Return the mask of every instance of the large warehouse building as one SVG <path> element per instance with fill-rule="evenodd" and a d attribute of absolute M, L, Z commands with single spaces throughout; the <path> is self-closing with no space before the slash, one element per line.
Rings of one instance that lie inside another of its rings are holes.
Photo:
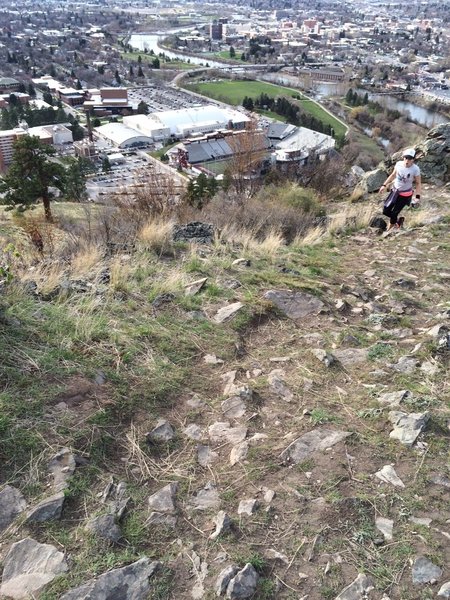
<path fill-rule="evenodd" d="M 109 123 L 96 128 L 95 129 L 95 134 L 119 148 L 124 148 L 142 145 L 146 145 L 152 143 L 153 139 L 150 137 L 141 133 L 135 129 L 133 129 L 121 123 Z"/>
<path fill-rule="evenodd" d="M 243 129 L 250 120 L 245 114 L 232 109 L 211 105 L 158 112 L 147 115 L 138 115 L 123 117 L 124 125 L 137 130 L 150 137 L 156 141 L 166 139 L 171 136 L 181 139 L 198 134 L 200 135 L 217 131 L 221 129 Z"/>

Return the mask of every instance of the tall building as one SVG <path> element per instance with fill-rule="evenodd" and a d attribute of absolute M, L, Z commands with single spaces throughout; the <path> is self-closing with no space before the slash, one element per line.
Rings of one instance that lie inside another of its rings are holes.
<path fill-rule="evenodd" d="M 0 172 L 4 172 L 10 164 L 11 164 L 14 150 L 13 146 L 15 141 L 21 136 L 28 134 L 24 129 L 20 128 L 16 128 L 10 130 L 0 131 Z"/>
<path fill-rule="evenodd" d="M 210 22 L 209 31 L 209 35 L 211 40 L 221 40 L 223 36 L 223 23 L 222 23 L 215 20 L 211 23 Z"/>

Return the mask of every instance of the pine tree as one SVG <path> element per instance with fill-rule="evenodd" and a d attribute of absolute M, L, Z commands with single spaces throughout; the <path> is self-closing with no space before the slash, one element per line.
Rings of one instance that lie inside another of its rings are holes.
<path fill-rule="evenodd" d="M 65 174 L 62 166 L 49 158 L 55 153 L 54 148 L 41 142 L 36 136 L 22 136 L 15 142 L 12 162 L 7 172 L 0 183 L 0 190 L 4 195 L 0 201 L 11 209 L 15 208 L 20 211 L 24 211 L 42 199 L 46 221 L 52 221 L 51 205 L 52 195 L 50 188 L 64 189 L 65 181 Z"/>

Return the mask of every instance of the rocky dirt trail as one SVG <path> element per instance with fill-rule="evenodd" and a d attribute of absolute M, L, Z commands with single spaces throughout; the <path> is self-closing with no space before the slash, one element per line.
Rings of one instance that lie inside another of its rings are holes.
<path fill-rule="evenodd" d="M 371 229 L 343 233 L 322 249 L 318 246 L 307 252 L 318 260 L 313 283 L 301 281 L 302 257 L 286 256 L 278 267 L 289 273 L 295 286 L 259 287 L 260 309 L 241 332 L 233 355 L 201 349 L 194 378 L 170 409 L 154 418 L 147 416 L 148 432 L 133 425 L 127 431 L 128 452 L 118 456 L 117 469 L 99 474 L 94 498 L 68 527 L 69 515 L 63 511 L 65 492 L 75 470 L 83 468 L 82 461 L 69 449 L 60 450 L 50 465 L 51 487 L 44 501 L 26 510 L 23 495 L 11 485 L 0 491 L 0 526 L 4 528 L 2 598 L 28 598 L 34 589 L 43 599 L 61 599 L 230 598 L 326 600 L 415 600 L 450 597 L 450 408 L 448 367 L 450 354 L 450 288 L 449 189 L 425 186 L 424 196 L 430 198 L 418 216 L 407 213 L 405 229 L 384 238 Z M 110 571 L 102 561 L 97 577 L 89 580 L 80 573 L 68 592 L 67 577 L 80 546 L 51 529 L 35 528 L 64 514 L 66 532 L 76 530 L 86 546 L 85 530 L 97 541 L 89 547 L 94 558 L 120 548 L 124 565 Z M 209 307 L 209 316 L 218 328 L 226 328 L 238 318 L 247 301 L 244 280 L 257 268 L 250 260 L 237 261 L 232 275 L 240 285 L 222 313 L 223 304 Z M 131 545 L 138 550 L 139 557 L 126 551 Z M 142 452 L 142 443 L 150 445 L 150 454 Z"/>

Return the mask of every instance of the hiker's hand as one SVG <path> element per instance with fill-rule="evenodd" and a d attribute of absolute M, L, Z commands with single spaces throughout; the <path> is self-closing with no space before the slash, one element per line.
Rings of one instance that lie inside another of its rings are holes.
<path fill-rule="evenodd" d="M 380 194 L 386 191 L 386 186 L 384 184 L 380 187 L 379 192 Z"/>

